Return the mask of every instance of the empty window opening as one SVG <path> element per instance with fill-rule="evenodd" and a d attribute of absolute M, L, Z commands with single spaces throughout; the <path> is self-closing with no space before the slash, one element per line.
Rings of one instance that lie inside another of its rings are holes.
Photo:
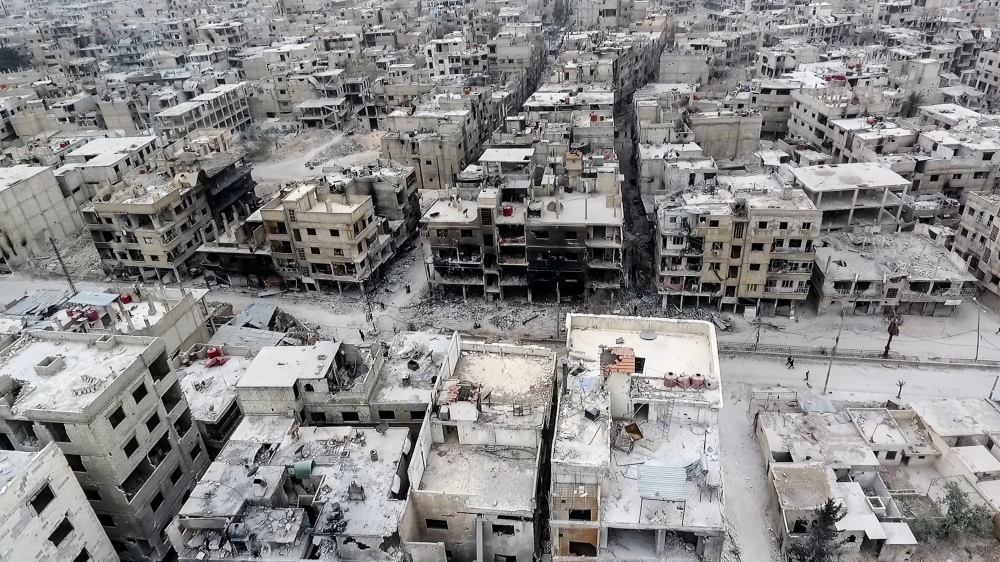
<path fill-rule="evenodd" d="M 571 509 L 568 516 L 569 520 L 584 521 L 592 521 L 592 510 L 588 509 Z"/>
<path fill-rule="evenodd" d="M 431 519 L 425 519 L 425 524 L 428 529 L 437 529 L 448 530 L 448 524 L 445 520 Z"/>
<path fill-rule="evenodd" d="M 41 514 L 47 505 L 54 499 L 54 495 L 49 485 L 47 484 L 41 489 L 35 495 L 29 502 L 37 514 Z"/>
<path fill-rule="evenodd" d="M 492 524 L 492 530 L 493 534 L 498 535 L 505 535 L 512 536 L 515 534 L 514 525 L 504 525 Z"/>
<path fill-rule="evenodd" d="M 53 543 L 55 546 L 59 546 L 63 541 L 72 531 L 73 527 L 68 518 L 64 518 L 49 537 L 49 541 Z"/>

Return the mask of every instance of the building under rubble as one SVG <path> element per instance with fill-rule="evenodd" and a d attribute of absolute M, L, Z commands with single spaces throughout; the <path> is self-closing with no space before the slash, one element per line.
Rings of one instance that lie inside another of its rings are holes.
<path fill-rule="evenodd" d="M 567 318 L 568 360 L 564 367 L 551 455 L 550 532 L 552 539 L 551 555 L 554 562 L 652 559 L 720 561 L 725 533 L 723 485 L 718 414 L 723 402 L 717 343 L 713 325 L 708 322 L 570 314 Z"/>

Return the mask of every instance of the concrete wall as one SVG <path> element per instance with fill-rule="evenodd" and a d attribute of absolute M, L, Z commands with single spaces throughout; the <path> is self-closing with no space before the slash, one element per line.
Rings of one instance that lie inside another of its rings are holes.
<path fill-rule="evenodd" d="M 4 234 L 0 238 L 0 255 L 18 264 L 32 255 L 46 255 L 50 252 L 47 235 L 59 240 L 67 238 L 83 226 L 83 218 L 76 210 L 73 201 L 64 197 L 51 169 L 47 168 L 26 179 L 14 183 L 5 189 L 0 190 L 0 229 Z M 29 166 L 15 166 L 9 170 L 33 169 Z"/>
<path fill-rule="evenodd" d="M 57 446 L 51 442 L 33 458 L 25 469 L 15 476 L 0 495 L 0 514 L 4 518 L 0 523 L 0 558 L 14 560 L 55 561 L 72 560 L 85 549 L 93 561 L 108 561 L 116 559 L 113 547 L 85 496 L 74 474 Z M 55 497 L 40 513 L 36 513 L 29 501 L 47 484 Z M 57 547 L 49 538 L 65 517 L 74 528 Z M 27 455 L 31 453 L 13 453 L 19 455 Z"/>

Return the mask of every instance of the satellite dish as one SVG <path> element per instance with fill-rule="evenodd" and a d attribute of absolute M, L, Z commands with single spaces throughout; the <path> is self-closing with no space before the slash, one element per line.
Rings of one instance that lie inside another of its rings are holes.
<path fill-rule="evenodd" d="M 378 434 L 383 435 L 388 431 L 389 427 L 387 423 L 383 421 L 378 425 L 375 428 L 375 430 Z"/>
<path fill-rule="evenodd" d="M 640 332 L 639 337 L 644 340 L 649 341 L 656 340 L 657 334 L 650 330 L 644 330 Z"/>

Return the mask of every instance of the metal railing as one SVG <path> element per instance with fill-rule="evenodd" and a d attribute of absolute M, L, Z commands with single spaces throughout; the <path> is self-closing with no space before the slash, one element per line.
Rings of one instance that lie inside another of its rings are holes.
<path fill-rule="evenodd" d="M 763 353 L 779 355 L 802 356 L 829 357 L 833 351 L 831 347 L 789 346 L 783 345 L 725 342 L 718 342 L 719 352 L 728 353 Z M 838 347 L 835 354 L 836 357 L 867 359 L 883 359 L 883 350 L 867 350 L 843 348 Z M 903 359 L 902 355 L 894 351 L 890 351 L 889 359 Z"/>

